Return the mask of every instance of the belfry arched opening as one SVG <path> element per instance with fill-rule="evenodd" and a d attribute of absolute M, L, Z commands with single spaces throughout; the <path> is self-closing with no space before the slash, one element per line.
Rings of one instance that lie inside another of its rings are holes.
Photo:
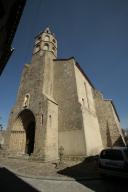
<path fill-rule="evenodd" d="M 20 154 L 26 154 L 30 155 L 32 154 L 34 150 L 35 134 L 35 119 L 34 115 L 31 110 L 25 109 L 19 114 L 13 126 L 13 128 L 11 132 L 10 145 L 11 148 L 16 152 Z"/>

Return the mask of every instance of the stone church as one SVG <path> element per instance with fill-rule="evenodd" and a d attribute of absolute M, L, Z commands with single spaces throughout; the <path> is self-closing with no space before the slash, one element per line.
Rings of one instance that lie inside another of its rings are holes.
<path fill-rule="evenodd" d="M 23 71 L 15 105 L 10 114 L 8 125 L 6 140 L 6 145 L 8 152 L 12 155 L 21 156 L 27 154 L 32 157 L 46 161 L 53 160 L 57 160 L 59 155 L 60 149 L 65 157 L 78 156 L 88 156 L 97 154 L 102 148 L 109 146 L 111 147 L 115 145 L 124 145 L 123 135 L 121 130 L 119 117 L 112 101 L 104 99 L 102 94 L 98 91 L 95 88 L 87 76 L 73 57 L 64 59 L 57 59 L 57 41 L 54 34 L 47 28 L 35 38 L 31 64 L 26 64 Z"/>

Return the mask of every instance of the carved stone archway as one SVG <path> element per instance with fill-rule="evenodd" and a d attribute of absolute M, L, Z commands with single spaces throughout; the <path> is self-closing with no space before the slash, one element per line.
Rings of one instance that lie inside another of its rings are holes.
<path fill-rule="evenodd" d="M 9 148 L 10 150 L 18 154 L 26 154 L 30 155 L 32 154 L 34 150 L 35 134 L 35 128 L 36 124 L 34 115 L 31 110 L 26 109 L 22 111 L 21 111 L 15 121 L 13 127 L 11 131 L 10 141 Z"/>

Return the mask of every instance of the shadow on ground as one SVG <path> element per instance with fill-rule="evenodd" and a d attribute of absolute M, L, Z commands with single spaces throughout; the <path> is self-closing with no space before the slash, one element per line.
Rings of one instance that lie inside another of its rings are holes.
<path fill-rule="evenodd" d="M 106 177 L 104 178 L 100 177 L 100 175 L 98 167 L 98 157 L 96 156 L 93 156 L 86 158 L 84 161 L 74 166 L 68 167 L 62 170 L 59 170 L 58 173 L 66 176 L 74 178 L 77 182 L 85 186 L 95 192 L 127 192 L 128 190 L 128 183 L 127 181 L 128 179 L 112 177 Z"/>
<path fill-rule="evenodd" d="M 0 168 L 0 192 L 40 192 L 38 191 L 34 188 L 19 178 L 14 174 L 7 169 L 5 168 Z"/>
<path fill-rule="evenodd" d="M 96 178 L 100 177 L 98 167 L 98 156 L 91 156 L 89 157 L 88 157 L 80 163 L 73 166 L 68 167 L 62 170 L 59 170 L 58 173 L 64 175 L 75 178 L 77 180 L 79 178 L 84 178 L 82 177 L 89 178 Z"/>

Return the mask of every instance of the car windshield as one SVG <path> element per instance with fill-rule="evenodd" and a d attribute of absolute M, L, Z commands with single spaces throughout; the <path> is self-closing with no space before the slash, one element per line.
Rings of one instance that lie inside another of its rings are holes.
<path fill-rule="evenodd" d="M 123 156 L 121 151 L 119 150 L 107 149 L 109 150 L 103 150 L 101 153 L 100 158 L 103 159 L 115 160 L 119 160 L 117 161 L 122 160 L 123 160 Z"/>

